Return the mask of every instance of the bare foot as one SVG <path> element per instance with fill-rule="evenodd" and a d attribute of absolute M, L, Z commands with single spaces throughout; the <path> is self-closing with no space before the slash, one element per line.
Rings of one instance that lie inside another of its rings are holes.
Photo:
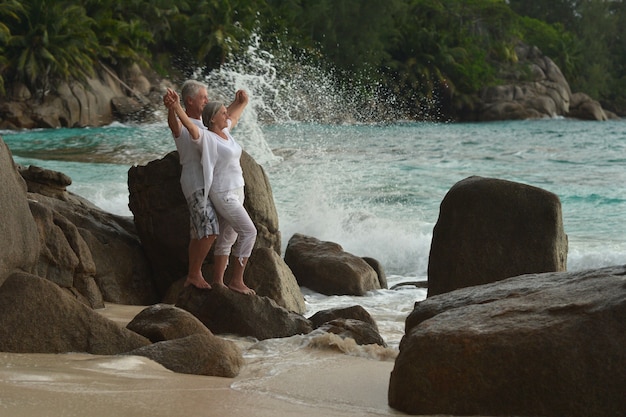
<path fill-rule="evenodd" d="M 256 293 L 254 290 L 250 288 L 245 285 L 241 286 L 229 285 L 228 288 L 236 292 L 238 292 L 247 295 L 255 295 Z"/>
<path fill-rule="evenodd" d="M 222 282 L 212 282 L 211 284 L 213 288 L 225 288 L 223 289 L 229 288 Z"/>
<path fill-rule="evenodd" d="M 208 283 L 202 278 L 195 278 L 187 277 L 183 287 L 187 287 L 191 285 L 199 289 L 211 289 L 211 285 Z"/>

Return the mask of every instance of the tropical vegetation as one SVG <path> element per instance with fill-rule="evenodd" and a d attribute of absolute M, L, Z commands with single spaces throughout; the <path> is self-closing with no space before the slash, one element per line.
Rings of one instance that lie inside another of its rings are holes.
<path fill-rule="evenodd" d="M 482 87 L 500 83 L 500 68 L 516 61 L 515 46 L 520 42 L 536 45 L 560 66 L 574 91 L 582 91 L 601 101 L 605 107 L 624 110 L 626 102 L 623 92 L 626 87 L 626 2 L 616 0 L 372 0 L 3 0 L 0 4 L 0 95 L 7 94 L 12 83 L 21 82 L 42 98 L 62 80 L 85 80 L 104 64 L 120 70 L 134 63 L 151 67 L 166 76 L 188 76 L 199 68 L 209 71 L 226 63 L 245 49 L 254 33 L 268 50 L 288 50 L 290 54 L 312 60 L 342 80 L 374 82 L 396 95 L 408 112 L 428 103 L 444 104 L 449 114 L 469 103 Z"/>

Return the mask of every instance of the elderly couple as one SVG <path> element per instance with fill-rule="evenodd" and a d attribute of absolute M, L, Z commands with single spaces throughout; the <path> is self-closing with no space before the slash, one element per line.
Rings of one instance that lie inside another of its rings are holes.
<path fill-rule="evenodd" d="M 242 149 L 229 132 L 237 123 L 248 102 L 248 96 L 244 90 L 237 91 L 233 102 L 226 108 L 221 102 L 209 101 L 206 85 L 190 79 L 183 84 L 181 94 L 185 109 L 181 105 L 179 95 L 169 88 L 163 99 L 168 111 L 168 124 L 173 134 L 182 167 L 180 182 L 190 210 L 189 268 L 185 286 L 191 285 L 203 289 L 211 289 L 211 285 L 225 287 L 224 274 L 231 254 L 238 259 L 233 266 L 232 276 L 227 288 L 245 294 L 255 294 L 254 290 L 245 285 L 243 277 L 245 267 L 256 240 L 257 229 L 243 206 L 244 196 L 244 182 L 240 159 Z M 201 268 L 204 260 L 215 241 L 213 278 L 211 284 L 204 279 Z"/>

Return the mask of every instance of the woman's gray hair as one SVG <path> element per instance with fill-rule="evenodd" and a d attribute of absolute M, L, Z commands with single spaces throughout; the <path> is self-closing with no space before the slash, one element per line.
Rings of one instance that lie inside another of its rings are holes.
<path fill-rule="evenodd" d="M 221 101 L 211 101 L 203 108 L 202 117 L 203 124 L 210 130 L 212 126 L 212 119 L 219 111 L 224 105 Z"/>
<path fill-rule="evenodd" d="M 195 80 L 188 80 L 183 83 L 181 93 L 183 103 L 186 104 L 188 97 L 194 98 L 198 94 L 201 89 L 206 89 L 206 86 L 200 82 Z"/>

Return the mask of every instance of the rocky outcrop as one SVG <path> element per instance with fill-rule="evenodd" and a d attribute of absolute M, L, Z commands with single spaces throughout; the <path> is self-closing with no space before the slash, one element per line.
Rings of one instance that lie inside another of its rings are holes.
<path fill-rule="evenodd" d="M 476 121 L 512 120 L 535 119 L 540 118 L 569 117 L 590 120 L 607 120 L 607 115 L 602 109 L 599 103 L 586 97 L 583 105 L 579 105 L 579 100 L 584 97 L 576 97 L 572 94 L 569 84 L 563 75 L 559 67 L 548 57 L 543 55 L 537 47 L 520 44 L 515 48 L 517 62 L 507 69 L 501 75 L 507 82 L 500 85 L 486 87 L 480 92 L 478 104 L 471 110 L 464 110 L 469 115 L 464 118 Z"/>
<path fill-rule="evenodd" d="M 582 272 L 561 272 L 520 276 L 490 284 L 461 289 L 429 298 L 417 304 L 407 320 L 405 332 L 390 380 L 388 395 L 390 407 L 411 414 L 534 416 L 554 416 L 591 417 L 622 416 L 626 406 L 624 391 L 626 384 L 626 333 L 623 326 L 626 321 L 626 268 L 622 266 Z"/>
<path fill-rule="evenodd" d="M 312 237 L 299 234 L 295 234 L 289 241 L 286 249 L 284 258 L 286 263 L 290 268 L 298 281 L 299 285 L 327 295 L 365 295 L 367 291 L 381 288 L 380 281 L 376 272 L 364 259 L 344 251 L 340 245 L 332 242 L 325 242 Z"/>
<path fill-rule="evenodd" d="M 244 295 L 228 289 L 217 287 L 210 290 L 201 290 L 187 286 L 181 293 L 177 301 L 176 306 L 190 312 L 215 334 L 224 334 L 228 333 L 243 336 L 250 336 L 261 340 L 309 333 L 312 329 L 309 321 L 299 314 L 291 312 L 279 306 L 271 299 L 254 295 Z"/>
<path fill-rule="evenodd" d="M 0 263 L 0 286 L 9 275 L 16 270 L 30 272 L 34 271 L 40 250 L 39 238 L 36 224 L 28 207 L 27 188 L 26 184 L 15 168 L 11 152 L 4 142 L 0 137 Z"/>
<path fill-rule="evenodd" d="M 302 314 L 306 311 L 306 306 L 304 297 L 296 279 L 292 272 L 277 252 L 269 248 L 259 248 L 254 250 L 249 260 L 244 273 L 244 281 L 249 287 L 254 289 L 259 296 L 265 296 L 270 298 L 275 301 L 278 305 L 285 308 L 290 311 Z"/>
<path fill-rule="evenodd" d="M 378 332 L 378 328 L 376 323 L 369 313 L 360 305 L 355 305 L 349 307 L 332 309 L 319 311 L 309 318 L 314 328 L 317 328 L 328 322 L 339 319 L 348 319 L 361 321 L 370 324 Z"/>
<path fill-rule="evenodd" d="M 51 281 L 24 272 L 17 272 L 10 275 L 0 287 L 0 351 L 23 353 L 50 353 L 83 352 L 102 355 L 107 355 L 123 353 L 149 344 L 149 340 L 129 330 L 120 327 L 112 321 L 103 317 L 73 297 Z"/>
<path fill-rule="evenodd" d="M 210 331 L 200 321 L 188 312 L 184 310 L 168 304 L 156 304 L 147 307 L 139 313 L 127 324 L 127 328 L 147 338 L 154 343 L 166 340 L 171 340 L 186 337 L 195 334 Z"/>
<path fill-rule="evenodd" d="M 227 377 L 233 378 L 238 375 L 244 362 L 240 349 L 231 341 L 225 340 L 206 333 L 199 333 L 182 338 L 164 341 L 145 346 L 126 353 L 128 355 L 144 356 L 175 372 L 188 374 Z"/>
<path fill-rule="evenodd" d="M 559 271 L 566 271 L 568 243 L 563 227 L 560 199 L 554 194 L 533 186 L 493 178 L 469 177 L 455 184 L 448 192 L 441 203 L 439 217 L 433 231 L 428 268 L 428 297 L 459 288 L 487 283 L 523 274 Z"/>
<path fill-rule="evenodd" d="M 335 334 L 343 338 L 352 338 L 358 345 L 377 344 L 386 348 L 386 343 L 380 334 L 376 322 L 366 310 L 361 305 L 355 305 L 349 307 L 332 309 L 319 311 L 309 318 L 314 328 L 318 331 Z"/>
<path fill-rule="evenodd" d="M 106 213 L 86 200 L 67 191 L 66 187 L 72 180 L 64 174 L 31 166 L 19 170 L 27 182 L 30 210 L 37 226 L 41 250 L 36 267 L 36 275 L 49 279 L 79 296 L 90 306 L 96 308 L 102 307 L 104 301 L 123 304 L 140 305 L 152 304 L 158 301 L 158 296 L 151 278 L 152 271 L 135 232 L 135 227 L 131 219 Z"/>
<path fill-rule="evenodd" d="M 108 125 L 114 121 L 140 120 L 149 121 L 155 108 L 161 104 L 162 89 L 156 80 L 149 81 L 140 68 L 135 65 L 125 70 L 122 79 L 108 67 L 102 65 L 95 76 L 82 83 L 74 81 L 60 83 L 54 91 L 49 92 L 43 97 L 35 97 L 22 83 L 14 83 L 7 95 L 11 100 L 0 98 L 0 129 L 21 129 L 98 126 Z"/>
<path fill-rule="evenodd" d="M 359 320 L 349 319 L 337 319 L 328 322 L 322 325 L 315 330 L 335 334 L 344 339 L 349 338 L 354 340 L 356 344 L 361 345 L 377 344 L 383 347 L 387 347 L 386 343 L 380 335 L 375 327 L 368 323 Z"/>
<path fill-rule="evenodd" d="M 574 93 L 571 97 L 570 111 L 566 114 L 569 117 L 586 120 L 597 120 L 604 121 L 610 118 L 617 118 L 609 112 L 604 110 L 599 102 L 593 99 L 586 94 L 582 93 Z"/>
<path fill-rule="evenodd" d="M 161 159 L 153 161 L 144 166 L 132 166 L 129 171 L 129 206 L 134 216 L 134 221 L 145 252 L 155 271 L 154 276 L 158 290 L 163 296 L 171 285 L 187 274 L 189 231 L 189 214 L 187 205 L 180 186 L 180 166 L 177 152 L 173 151 Z M 255 248 L 265 247 L 280 252 L 280 233 L 278 229 L 278 217 L 268 180 L 262 168 L 244 151 L 241 162 L 246 182 L 245 193 L 245 206 L 257 228 L 258 233 Z M 213 261 L 211 252 L 207 259 L 208 264 Z"/>
<path fill-rule="evenodd" d="M 227 377 L 234 377 L 238 375 L 244 361 L 241 351 L 234 342 L 222 339 L 214 335 L 196 318 L 187 311 L 170 305 L 159 304 L 148 307 L 142 311 L 128 324 L 127 328 L 150 339 L 154 344 L 136 349 L 126 354 L 145 356 L 161 364 L 170 370 L 181 373 Z"/>

